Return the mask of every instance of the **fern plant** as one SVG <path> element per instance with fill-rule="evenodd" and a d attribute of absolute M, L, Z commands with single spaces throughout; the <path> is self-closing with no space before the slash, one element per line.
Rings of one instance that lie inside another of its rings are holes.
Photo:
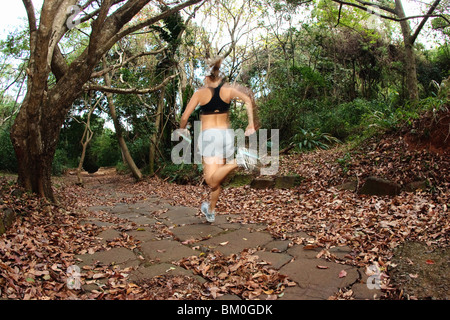
<path fill-rule="evenodd" d="M 299 149 L 305 151 L 313 150 L 318 148 L 323 149 L 327 149 L 332 145 L 340 142 L 340 140 L 333 136 L 327 133 L 320 132 L 317 130 L 313 131 L 309 131 L 301 128 L 299 132 L 293 136 L 293 143 L 298 145 Z"/>

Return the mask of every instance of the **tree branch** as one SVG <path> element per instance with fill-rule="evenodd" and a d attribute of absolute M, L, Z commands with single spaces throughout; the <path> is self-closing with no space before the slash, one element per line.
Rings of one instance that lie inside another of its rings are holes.
<path fill-rule="evenodd" d="M 203 0 L 189 0 L 185 2 L 178 5 L 167 10 L 162 12 L 158 15 L 150 18 L 141 23 L 139 23 L 133 26 L 131 26 L 123 30 L 118 33 L 117 34 L 113 41 L 115 42 L 118 40 L 131 33 L 153 24 L 158 21 L 167 17 L 177 12 L 186 7 L 199 2 Z"/>
<path fill-rule="evenodd" d="M 36 19 L 34 12 L 34 8 L 33 4 L 31 0 L 23 0 L 23 3 L 25 7 L 27 14 L 30 32 L 36 31 L 37 30 Z"/>
<path fill-rule="evenodd" d="M 96 72 L 94 72 L 91 76 L 91 78 L 95 78 L 103 76 L 104 74 L 113 70 L 115 70 L 122 67 L 131 61 L 140 57 L 150 55 L 155 55 L 161 53 L 168 48 L 165 47 L 158 50 L 150 52 L 142 52 L 138 54 L 134 55 L 120 63 L 108 67 L 100 71 Z"/>
<path fill-rule="evenodd" d="M 338 20 L 335 26 L 336 27 L 339 25 L 341 17 L 341 13 L 343 5 L 342 2 L 339 7 Z"/>
<path fill-rule="evenodd" d="M 383 15 L 379 13 L 376 13 L 379 17 L 393 21 L 400 22 L 402 21 L 414 19 L 421 18 L 440 17 L 448 21 L 446 17 L 445 17 L 441 14 L 435 14 L 437 15 L 431 14 L 419 15 L 411 16 L 400 18 Z M 347 5 L 360 9 L 367 12 L 372 10 L 371 9 L 362 5 L 360 5 L 340 0 L 332 0 L 332 1 L 340 4 Z M 385 7 L 381 7 L 378 5 L 374 4 L 370 4 L 370 6 L 377 6 L 381 9 L 385 10 Z M 362 1 L 358 1 L 359 3 L 363 3 Z M 390 8 L 388 12 L 391 12 Z M 435 1 L 439 1 L 441 0 L 437 0 Z M 396 15 L 395 11 L 394 12 Z"/>
<path fill-rule="evenodd" d="M 84 91 L 94 90 L 111 93 L 122 94 L 146 94 L 154 92 L 159 90 L 165 86 L 166 86 L 168 82 L 177 76 L 179 75 L 177 74 L 173 75 L 172 75 L 167 78 L 160 84 L 154 87 L 145 89 L 129 88 L 115 88 L 106 86 L 91 84 L 86 84 L 83 88 Z"/>
<path fill-rule="evenodd" d="M 367 1 L 355 0 L 359 3 L 363 5 L 368 6 L 377 7 L 387 12 L 389 12 L 393 14 L 396 14 L 395 9 L 390 8 L 377 3 L 372 3 Z"/>
<path fill-rule="evenodd" d="M 61 52 L 58 44 L 57 43 L 54 49 L 53 54 L 51 61 L 51 70 L 54 75 L 55 75 L 56 81 L 58 81 L 62 78 L 69 68 L 64 57 L 63 56 Z"/>
<path fill-rule="evenodd" d="M 435 0 L 428 11 L 427 14 L 422 20 L 419 25 L 416 29 L 413 35 L 412 35 L 410 39 L 412 44 L 414 43 L 420 32 L 424 26 L 428 19 L 433 13 L 434 11 L 441 1 L 442 0 Z"/>

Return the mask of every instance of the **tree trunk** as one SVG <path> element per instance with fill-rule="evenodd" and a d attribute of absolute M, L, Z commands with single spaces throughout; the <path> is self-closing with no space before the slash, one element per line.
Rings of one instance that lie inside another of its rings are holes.
<path fill-rule="evenodd" d="M 21 109 L 11 129 L 11 138 L 16 154 L 18 165 L 18 184 L 27 190 L 35 193 L 52 201 L 56 201 L 51 185 L 52 164 L 57 144 L 57 137 L 59 136 L 60 126 L 56 125 L 58 119 L 53 118 L 49 115 L 43 118 L 39 113 L 36 121 L 34 117 L 28 117 L 28 111 L 31 104 L 29 96 L 23 103 Z"/>
<path fill-rule="evenodd" d="M 405 50 L 405 62 L 406 84 L 409 96 L 409 99 L 413 101 L 418 100 L 419 96 L 415 55 L 414 50 L 414 46 L 411 29 L 408 20 L 401 20 L 400 24 L 403 37 Z M 401 0 L 395 0 L 396 7 L 395 9 L 397 14 L 400 19 L 402 19 L 406 17 Z"/>
<path fill-rule="evenodd" d="M 78 167 L 77 168 L 77 173 L 78 183 L 79 185 L 83 185 L 83 180 L 81 176 L 82 165 L 83 165 L 86 153 L 87 147 L 91 140 L 92 140 L 93 134 L 93 133 L 90 127 L 90 120 L 91 116 L 97 105 L 97 104 L 100 100 L 100 98 L 97 103 L 96 103 L 92 106 L 90 108 L 87 116 L 87 120 L 85 124 L 85 129 L 83 133 L 83 135 L 80 141 L 80 142 L 82 146 L 82 151 Z M 85 105 L 89 105 L 90 103 L 90 95 L 89 98 L 85 100 Z"/>
<path fill-rule="evenodd" d="M 414 49 L 412 44 L 405 44 L 405 48 L 406 80 L 407 89 L 409 94 L 409 99 L 413 101 L 418 100 L 419 96 L 417 78 L 416 63 Z"/>
<path fill-rule="evenodd" d="M 152 134 L 150 143 L 149 158 L 149 168 L 150 174 L 154 174 L 154 166 L 158 141 L 158 137 L 160 133 L 160 129 L 161 125 L 163 109 L 164 105 L 165 87 L 163 87 L 160 92 L 160 96 L 159 98 L 156 117 L 155 122 L 155 132 Z"/>
<path fill-rule="evenodd" d="M 137 166 L 132 158 L 128 148 L 122 134 L 122 128 L 118 119 L 114 103 L 112 97 L 112 93 L 105 93 L 113 122 L 120 149 L 121 149 L 123 157 L 125 158 L 127 164 L 131 171 L 134 178 L 139 181 L 143 177 L 141 172 Z M 108 87 L 111 87 L 111 80 L 108 72 L 104 75 L 105 83 Z M 104 58 L 104 65 L 106 65 L 106 62 Z"/>

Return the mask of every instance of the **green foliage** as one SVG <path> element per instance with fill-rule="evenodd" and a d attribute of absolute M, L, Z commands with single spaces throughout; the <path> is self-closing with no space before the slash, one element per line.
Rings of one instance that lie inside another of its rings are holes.
<path fill-rule="evenodd" d="M 170 182 L 181 184 L 194 184 L 199 182 L 202 176 L 202 166 L 195 164 L 187 164 L 183 163 L 179 165 L 171 163 L 166 163 L 158 173 L 159 176 L 165 179 Z"/>
<path fill-rule="evenodd" d="M 115 167 L 118 174 L 123 174 L 121 175 L 129 174 L 131 171 L 128 166 L 121 161 L 119 161 L 116 165 Z"/>
<path fill-rule="evenodd" d="M 99 136 L 95 136 L 91 142 L 89 149 L 89 154 L 93 159 L 95 163 L 98 167 L 107 167 L 116 165 L 119 160 L 121 160 L 121 154 L 115 133 L 108 129 L 104 129 L 103 133 Z M 87 157 L 88 160 L 88 154 Z"/>
<path fill-rule="evenodd" d="M 327 133 L 319 132 L 318 130 L 310 131 L 301 128 L 297 134 L 293 136 L 293 141 L 298 147 L 302 151 L 306 151 L 313 150 L 318 148 L 323 149 L 328 149 L 331 145 L 341 142 L 336 138 Z"/>
<path fill-rule="evenodd" d="M 346 139 L 352 136 L 361 134 L 371 123 L 367 121 L 369 115 L 378 114 L 389 114 L 391 109 L 390 105 L 384 101 L 376 100 L 369 101 L 362 99 L 355 99 L 354 101 L 343 103 L 333 108 L 330 108 L 329 112 L 323 115 L 324 120 L 322 130 L 326 131 L 333 135 L 341 139 Z"/>
<path fill-rule="evenodd" d="M 143 167 L 148 163 L 148 159 L 150 144 L 150 135 L 144 135 L 138 137 L 131 142 L 133 143 L 129 143 L 129 150 L 132 157 L 138 167 Z"/>
<path fill-rule="evenodd" d="M 52 164 L 52 174 L 56 176 L 61 176 L 64 172 L 64 170 L 68 168 L 69 159 L 68 159 L 67 155 L 64 150 L 60 149 L 55 150 L 55 155 Z"/>
<path fill-rule="evenodd" d="M 11 172 L 17 172 L 17 162 L 14 149 L 10 137 L 10 127 L 6 128 L 0 128 L 0 170 L 4 171 L 3 170 Z"/>
<path fill-rule="evenodd" d="M 0 170 L 4 171 L 15 172 L 17 171 L 17 162 L 14 149 L 11 141 L 10 134 L 11 127 L 15 118 L 14 111 L 14 105 L 11 101 L 9 102 L 0 104 Z"/>
<path fill-rule="evenodd" d="M 325 149 L 341 141 L 355 140 L 394 129 L 419 117 L 424 110 L 436 112 L 448 107 L 448 101 L 441 82 L 450 75 L 450 49 L 446 42 L 435 49 L 429 50 L 416 45 L 418 79 L 421 90 L 421 100 L 414 104 L 407 102 L 403 45 L 395 40 L 393 22 L 384 20 L 378 30 L 370 29 L 365 22 L 371 14 L 344 5 L 341 11 L 336 1 L 324 0 L 309 2 L 301 0 L 276 1 L 261 4 L 261 9 L 274 14 L 263 40 L 252 42 L 252 51 L 237 44 L 224 63 L 222 71 L 231 78 L 239 72 L 242 82 L 254 89 L 262 128 L 279 129 L 281 145 L 295 143 L 299 150 Z M 149 32 L 137 33 L 120 41 L 107 55 L 108 65 L 115 65 L 133 55 L 165 46 L 167 50 L 157 55 L 143 56 L 124 65 L 111 73 L 114 88 L 147 88 L 157 85 L 167 76 L 179 72 L 189 78 L 176 78 L 164 88 L 164 103 L 160 129 L 162 130 L 156 160 L 158 174 L 170 181 L 181 183 L 197 182 L 201 174 L 201 166 L 165 164 L 171 149 L 170 133 L 193 93 L 199 86 L 201 60 L 215 51 L 205 28 L 190 23 L 185 25 L 181 13 L 168 16 L 157 25 L 149 26 Z M 156 112 L 161 90 L 147 95 L 112 95 L 125 140 L 137 166 L 144 169 L 148 164 L 150 137 L 155 130 Z M 97 109 L 90 120 L 94 136 L 87 150 L 83 169 L 92 171 L 99 167 L 116 166 L 119 172 L 129 172 L 122 160 L 115 133 L 104 127 L 105 121 Z M 77 166 L 82 150 L 80 142 L 86 119 L 85 102 L 81 98 L 74 103 L 72 112 L 75 116 L 66 120 L 62 129 L 52 168 L 55 175 L 61 174 L 65 168 Z M 24 78 L 29 47 L 28 30 L 13 32 L 0 42 L 0 53 L 4 63 L 0 66 L 2 83 L 7 85 L 15 80 L 19 83 Z M 11 118 L 0 127 L 0 170 L 17 171 L 17 165 L 9 134 L 16 106 L 1 93 L 0 120 Z M 65 35 L 65 41 L 59 43 L 69 63 L 85 48 L 87 33 L 77 31 L 90 29 L 89 23 L 84 23 Z M 247 124 L 247 112 L 239 102 L 231 110 L 230 118 L 233 128 L 245 128 Z M 311 9 L 311 17 L 297 22 L 295 8 Z M 445 29 L 444 39 L 448 39 L 448 29 L 443 20 L 437 18 L 432 21 L 434 28 Z M 346 154 L 339 162 L 345 171 L 351 156 Z M 12 64 L 10 57 L 24 61 L 19 66 Z M 200 118 L 197 110 L 191 117 L 191 121 Z M 392 1 L 383 1 L 383 5 L 391 5 Z M 107 104 L 102 100 L 102 107 L 107 110 Z M 225 45 L 220 52 L 224 52 L 229 48 Z M 268 22 L 260 20 L 259 27 Z M 187 87 L 180 90 L 181 83 Z M 274 10 L 269 12 L 267 4 Z M 236 70 L 225 70 L 231 66 Z M 237 20 L 246 18 L 245 14 Z"/>
<path fill-rule="evenodd" d="M 343 173 L 347 173 L 349 169 L 350 164 L 352 159 L 350 153 L 346 152 L 343 157 L 339 158 L 336 160 L 337 162 L 341 167 L 343 171 Z"/>

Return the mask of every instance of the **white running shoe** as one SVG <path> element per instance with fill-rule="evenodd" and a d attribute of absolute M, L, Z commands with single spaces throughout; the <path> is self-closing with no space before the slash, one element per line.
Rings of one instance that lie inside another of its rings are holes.
<path fill-rule="evenodd" d="M 236 156 L 236 163 L 240 166 L 247 170 L 253 170 L 256 166 L 258 158 L 257 155 L 251 152 L 246 148 L 238 148 Z"/>
<path fill-rule="evenodd" d="M 214 210 L 211 214 L 209 211 L 209 203 L 207 202 L 203 202 L 201 206 L 201 211 L 205 216 L 207 221 L 210 222 L 210 223 L 215 221 L 215 214 Z"/>

